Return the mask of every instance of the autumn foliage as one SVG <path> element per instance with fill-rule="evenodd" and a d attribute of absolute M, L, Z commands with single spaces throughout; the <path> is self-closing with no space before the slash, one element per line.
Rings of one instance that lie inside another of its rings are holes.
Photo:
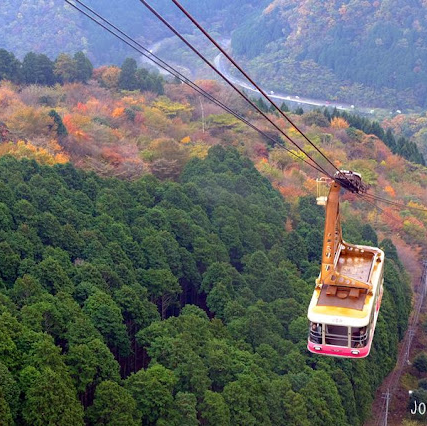
<path fill-rule="evenodd" d="M 10 154 L 20 158 L 32 158 L 43 164 L 52 164 L 70 161 L 79 166 L 103 175 L 111 175 L 133 180 L 145 173 L 151 173 L 161 179 L 177 180 L 190 159 L 206 157 L 210 147 L 219 144 L 233 146 L 253 160 L 258 170 L 272 182 L 285 199 L 296 200 L 301 196 L 315 193 L 315 180 L 318 174 L 303 161 L 309 158 L 294 146 L 287 146 L 291 153 L 264 139 L 236 119 L 182 85 L 172 83 L 165 85 L 165 95 L 159 96 L 150 92 L 130 91 L 118 92 L 119 67 L 101 67 L 94 70 L 92 84 L 71 83 L 46 90 L 33 85 L 20 91 L 10 83 L 0 83 L 0 122 L 3 122 L 0 155 Z M 305 116 L 294 115 L 293 120 L 339 167 L 352 169 L 361 173 L 365 181 L 370 184 L 372 193 L 403 203 L 411 202 L 422 208 L 427 205 L 426 177 L 419 168 L 409 167 L 407 161 L 395 154 L 376 135 L 352 128 L 346 119 L 338 115 L 330 117 L 317 113 Z M 403 212 L 384 205 L 381 211 L 374 210 L 369 204 L 356 203 L 353 213 L 375 221 L 385 234 L 399 232 L 406 239 L 422 245 L 427 216 L 411 210 Z M 276 116 L 271 114 L 271 119 L 284 129 L 309 155 L 320 160 L 316 151 L 302 138 L 297 129 Z M 204 80 L 199 82 L 203 88 L 224 101 L 243 108 L 239 100 L 228 93 L 216 82 Z M 254 124 L 267 131 L 265 121 L 248 111 L 248 115 Z M 52 116 L 57 116 L 66 131 L 64 135 L 59 135 Z M 397 119 L 392 124 L 397 127 Z"/>

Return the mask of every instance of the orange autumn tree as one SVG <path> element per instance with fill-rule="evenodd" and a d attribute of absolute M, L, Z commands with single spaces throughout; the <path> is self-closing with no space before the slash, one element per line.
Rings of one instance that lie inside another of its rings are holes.
<path fill-rule="evenodd" d="M 331 127 L 337 129 L 346 129 L 350 127 L 348 123 L 344 118 L 338 117 L 334 117 L 331 121 Z"/>
<path fill-rule="evenodd" d="M 63 123 L 66 128 L 68 133 L 73 136 L 79 141 L 90 140 L 90 136 L 88 135 L 86 131 L 90 127 L 91 123 L 91 118 L 85 115 L 79 114 L 66 114 L 63 118 Z"/>

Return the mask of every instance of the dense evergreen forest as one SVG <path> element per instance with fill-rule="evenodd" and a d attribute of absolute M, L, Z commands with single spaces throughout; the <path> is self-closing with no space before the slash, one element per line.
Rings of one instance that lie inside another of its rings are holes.
<path fill-rule="evenodd" d="M 318 273 L 324 212 L 311 197 L 302 197 L 297 204 L 288 203 L 255 168 L 251 161 L 230 148 L 212 147 L 206 159 L 190 159 L 177 182 L 161 182 L 149 174 L 133 182 L 102 178 L 69 165 L 41 166 L 33 160 L 20 160 L 7 156 L 0 158 L 0 280 L 0 417 L 5 425 L 80 425 L 84 424 L 141 425 L 360 425 L 368 416 L 374 391 L 395 362 L 398 341 L 406 327 L 410 304 L 408 281 L 393 244 L 388 239 L 378 243 L 386 252 L 385 292 L 371 356 L 359 362 L 314 356 L 306 352 L 306 308 Z M 370 226 L 351 216 L 345 224 L 344 235 L 350 242 L 377 244 L 377 236 Z"/>

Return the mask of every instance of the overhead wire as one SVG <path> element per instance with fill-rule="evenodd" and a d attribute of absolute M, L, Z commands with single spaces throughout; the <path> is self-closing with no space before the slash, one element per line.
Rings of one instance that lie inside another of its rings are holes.
<path fill-rule="evenodd" d="M 275 139 L 244 118 L 244 117 L 233 110 L 192 81 L 173 67 L 167 63 L 117 27 L 88 6 L 80 0 L 73 0 L 92 13 L 97 17 L 109 25 L 129 40 L 140 48 L 140 50 L 111 30 L 74 4 L 69 0 L 65 0 L 65 2 L 122 41 L 142 55 L 178 79 L 183 83 L 187 85 L 217 105 L 272 142 L 279 145 L 280 148 L 301 161 L 312 167 L 319 172 L 327 175 L 324 170 L 308 162 L 301 156 L 285 147 L 281 141 Z"/>
<path fill-rule="evenodd" d="M 374 202 L 369 199 L 368 199 L 363 196 L 365 194 L 355 193 L 363 201 L 371 205 L 378 210 L 383 214 L 389 218 L 395 221 L 398 221 L 398 219 L 391 215 L 383 209 L 380 207 Z"/>
<path fill-rule="evenodd" d="M 209 100 L 226 111 L 275 144 L 279 144 L 281 149 L 312 167 L 319 172 L 333 179 L 333 177 L 314 161 L 297 144 L 292 141 L 305 155 L 313 161 L 316 165 L 310 163 L 293 151 L 286 148 L 281 141 L 275 139 L 251 123 L 242 116 L 217 99 L 166 62 L 117 27 L 81 1 L 79 0 L 74 0 L 97 17 L 113 28 L 118 32 L 132 42 L 130 43 L 98 21 L 83 10 L 79 8 L 69 0 L 64 0 L 71 6 L 86 16 L 94 22 L 154 63 Z M 385 203 L 398 208 L 406 208 L 423 212 L 427 212 L 427 209 L 406 205 L 371 194 L 367 193 L 360 194 L 356 192 L 357 195 L 389 217 L 395 220 L 397 220 L 378 206 L 373 201 Z M 344 189 L 351 191 L 351 187 L 347 185 L 341 180 L 340 184 Z M 144 1 L 139 0 L 150 10 L 153 8 Z M 283 134 L 289 139 L 289 138 L 281 129 L 277 129 Z M 136 48 L 132 43 L 136 44 L 140 49 Z M 176 0 L 172 0 L 174 3 L 179 4 Z M 238 93 L 241 94 L 239 90 L 235 88 Z M 165 25 L 169 26 L 165 21 Z M 158 18 L 163 21 L 163 18 Z"/>
<path fill-rule="evenodd" d="M 302 148 L 290 137 L 275 123 L 255 104 L 243 93 L 239 90 L 233 82 L 219 70 L 201 53 L 174 27 L 155 9 L 145 0 L 139 0 L 143 5 L 178 37 L 182 41 L 219 76 L 225 81 L 263 117 L 290 142 L 298 148 L 303 153 L 315 164 L 322 170 L 325 175 L 333 179 L 333 176 L 328 172 L 317 162 Z"/>
<path fill-rule="evenodd" d="M 185 8 L 178 0 L 171 0 L 181 11 L 202 33 L 228 60 L 259 92 L 279 113 L 283 117 L 303 136 L 303 138 L 321 154 L 323 158 L 327 160 L 336 170 L 342 177 L 342 172 L 333 163 L 306 135 L 278 106 L 267 94 L 248 74 L 228 53 L 202 26 Z M 427 212 L 426 209 L 403 205 L 368 193 L 364 193 L 363 195 L 374 198 L 378 201 L 390 204 L 400 208 L 402 207 L 420 211 Z M 353 192 L 350 185 L 343 184 L 341 177 L 341 183 L 344 188 L 345 189 Z"/>
<path fill-rule="evenodd" d="M 181 11 L 206 37 L 233 65 L 259 92 L 278 112 L 281 116 L 287 120 L 303 137 L 307 141 L 337 172 L 342 173 L 335 165 L 304 133 L 279 107 L 253 79 L 248 74 L 219 44 L 200 24 L 177 0 L 171 0 Z"/>
<path fill-rule="evenodd" d="M 373 194 L 367 193 L 361 195 L 372 199 L 378 202 L 385 203 L 395 207 L 407 209 L 415 210 L 427 213 L 427 209 L 419 207 L 406 205 L 401 203 L 392 201 L 385 198 L 380 197 Z"/>

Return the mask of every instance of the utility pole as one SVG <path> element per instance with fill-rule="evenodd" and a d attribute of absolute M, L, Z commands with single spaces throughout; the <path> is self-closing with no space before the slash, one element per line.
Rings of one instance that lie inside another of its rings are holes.
<path fill-rule="evenodd" d="M 202 132 L 205 133 L 205 123 L 204 108 L 203 104 L 202 99 L 203 98 L 199 97 L 200 107 L 201 107 L 202 119 Z"/>
<path fill-rule="evenodd" d="M 404 363 L 407 362 L 409 363 L 409 360 L 410 350 L 413 338 L 415 334 L 415 331 L 412 325 L 409 330 L 409 334 L 405 352 Z"/>
<path fill-rule="evenodd" d="M 385 416 L 384 421 L 384 426 L 387 426 L 388 424 L 388 413 L 389 409 L 390 395 L 390 391 L 388 387 L 386 394 L 384 394 L 383 398 L 387 399 L 386 400 Z"/>

